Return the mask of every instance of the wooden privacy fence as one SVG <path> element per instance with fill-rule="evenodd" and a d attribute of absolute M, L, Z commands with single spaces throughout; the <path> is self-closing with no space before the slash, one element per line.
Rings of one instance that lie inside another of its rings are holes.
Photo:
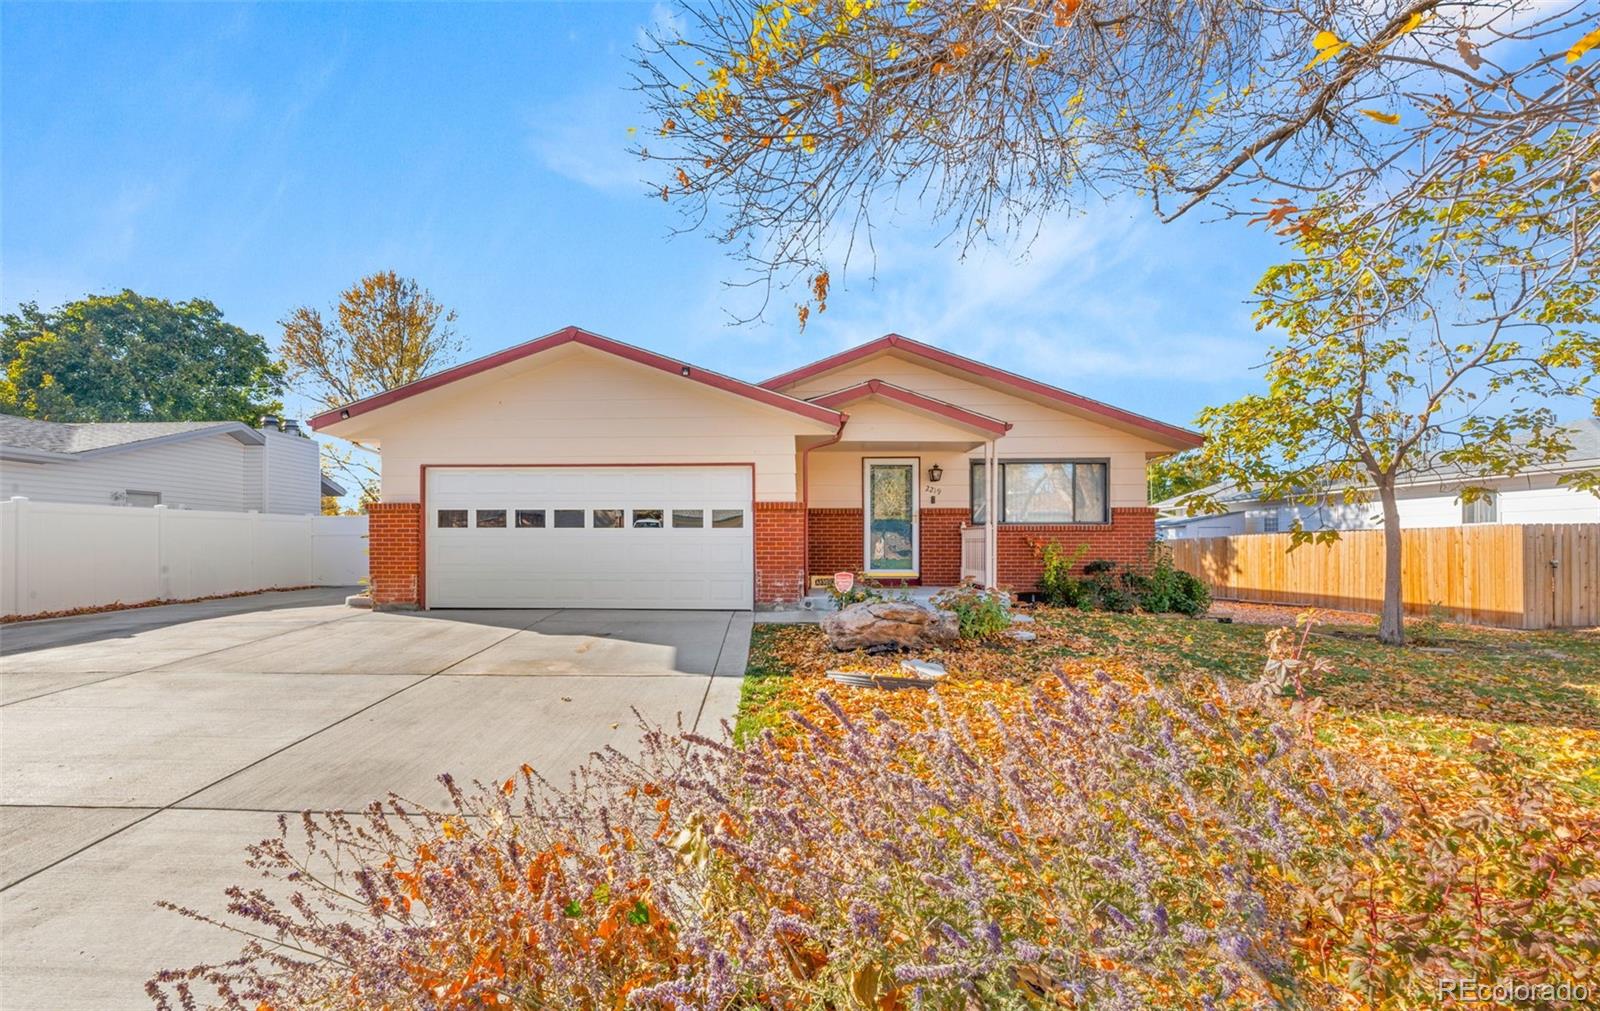
<path fill-rule="evenodd" d="M 1402 597 L 1407 613 L 1425 615 L 1438 605 L 1456 620 L 1512 628 L 1600 626 L 1600 524 L 1489 524 L 1402 530 Z M 1290 533 L 1171 540 L 1175 565 L 1203 579 L 1218 599 L 1288 604 L 1375 612 L 1380 609 L 1383 589 L 1383 531 L 1348 531 L 1332 544 L 1305 543 L 1292 551 Z"/>

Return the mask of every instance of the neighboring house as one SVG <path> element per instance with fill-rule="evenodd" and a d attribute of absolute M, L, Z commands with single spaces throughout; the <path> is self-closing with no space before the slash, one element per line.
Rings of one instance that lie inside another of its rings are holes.
<path fill-rule="evenodd" d="M 23 497 L 36 501 L 144 507 L 159 505 L 183 509 L 290 514 L 320 514 L 322 495 L 343 495 L 345 490 L 321 474 L 317 444 L 300 432 L 296 422 L 265 418 L 259 430 L 237 421 L 196 422 L 59 423 L 0 415 L 0 498 Z"/>
<path fill-rule="evenodd" d="M 749 383 L 571 327 L 315 417 L 314 429 L 380 448 L 381 501 L 370 506 L 372 591 L 379 606 L 744 608 L 797 600 L 813 579 L 847 569 L 902 583 L 954 585 L 967 573 L 992 584 L 1031 590 L 1039 572 L 1038 543 L 1088 544 L 1091 558 L 1142 559 L 1154 534 L 1155 510 L 1146 502 L 1146 462 L 1201 443 L 1197 434 L 898 336 L 887 336 L 759 384 Z M 999 504 L 992 518 L 982 505 L 991 493 Z"/>
<path fill-rule="evenodd" d="M 1560 484 L 1562 475 L 1600 468 L 1600 420 L 1590 418 L 1566 426 L 1573 450 L 1562 464 L 1529 469 L 1515 476 L 1466 480 L 1458 476 L 1423 475 L 1398 483 L 1397 496 L 1402 529 L 1494 523 L 1600 523 L 1600 496 Z M 1208 488 L 1227 512 L 1187 517 L 1180 495 L 1156 504 L 1163 516 L 1156 523 L 1163 540 L 1288 532 L 1298 520 L 1306 530 L 1362 530 L 1382 527 L 1381 506 L 1367 489 L 1369 501 L 1345 503 L 1339 495 L 1320 505 L 1261 500 L 1257 496 L 1220 486 Z M 1488 496 L 1469 502 L 1461 501 L 1461 488 L 1468 485 L 1489 489 Z"/>

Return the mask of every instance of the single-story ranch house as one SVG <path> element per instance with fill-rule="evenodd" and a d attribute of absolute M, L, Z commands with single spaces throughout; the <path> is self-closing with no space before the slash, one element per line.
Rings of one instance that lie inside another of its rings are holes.
<path fill-rule="evenodd" d="M 1201 443 L 1198 434 L 892 334 L 756 385 L 570 327 L 320 415 L 310 421 L 316 430 L 380 449 L 381 501 L 370 506 L 371 590 L 378 606 L 483 607 L 751 608 L 798 600 L 814 579 L 849 569 L 889 582 L 939 586 L 973 577 L 989 585 L 1031 589 L 1038 575 L 1037 543 L 1088 544 L 1091 558 L 1142 559 L 1154 534 L 1155 511 L 1146 500 L 1146 462 Z"/>

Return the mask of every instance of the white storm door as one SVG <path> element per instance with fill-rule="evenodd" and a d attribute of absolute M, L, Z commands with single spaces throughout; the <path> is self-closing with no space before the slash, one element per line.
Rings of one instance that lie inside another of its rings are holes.
<path fill-rule="evenodd" d="M 917 576 L 919 550 L 917 473 L 919 461 L 914 458 L 868 458 L 863 460 L 864 571 L 873 576 L 912 578 Z"/>

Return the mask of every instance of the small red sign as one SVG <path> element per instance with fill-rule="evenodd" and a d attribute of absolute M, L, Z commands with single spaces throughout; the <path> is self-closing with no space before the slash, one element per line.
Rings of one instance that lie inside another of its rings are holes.
<path fill-rule="evenodd" d="M 837 591 L 841 593 L 848 593 L 852 588 L 854 584 L 854 574 L 847 571 L 835 573 L 833 578 L 833 582 Z"/>

